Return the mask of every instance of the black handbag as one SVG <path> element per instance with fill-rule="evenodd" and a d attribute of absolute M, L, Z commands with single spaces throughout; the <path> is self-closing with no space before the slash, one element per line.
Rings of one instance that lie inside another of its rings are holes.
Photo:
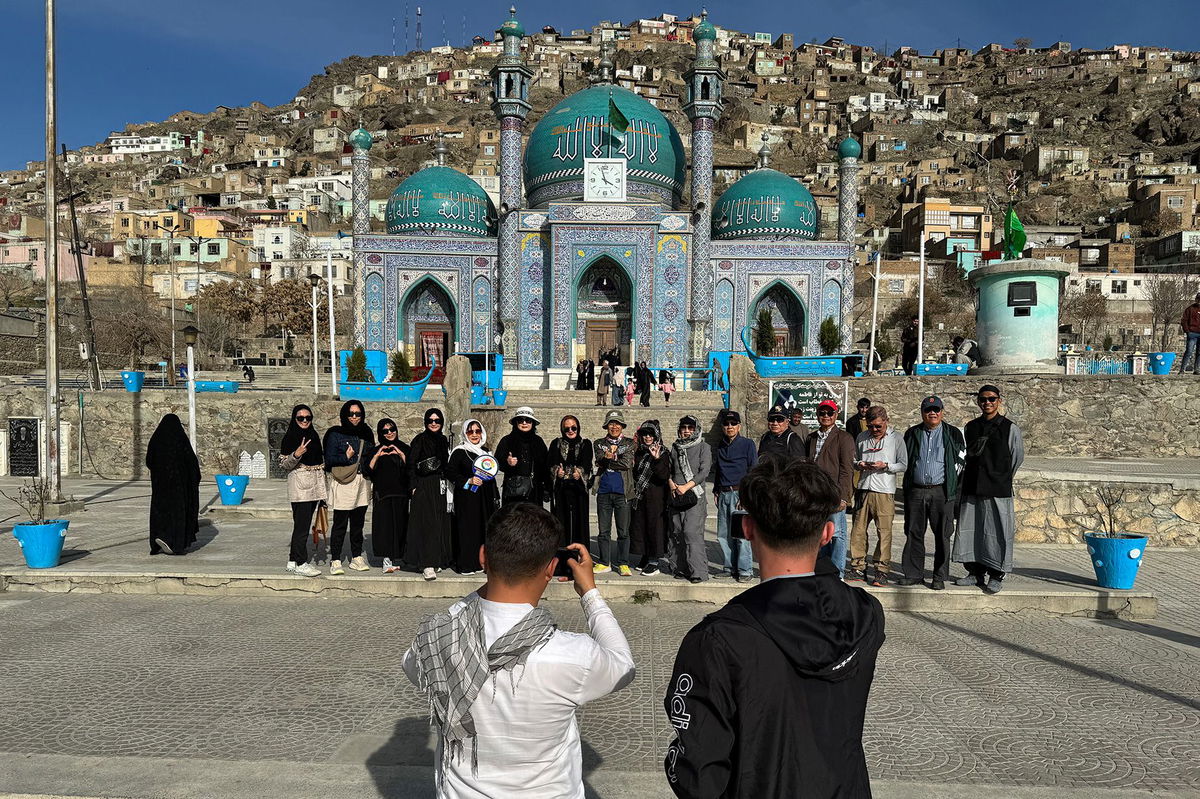
<path fill-rule="evenodd" d="M 698 504 L 698 497 L 694 491 L 690 490 L 682 494 L 672 494 L 669 501 L 669 506 L 673 512 L 682 512 L 690 509 L 694 507 Z"/>
<path fill-rule="evenodd" d="M 533 496 L 534 488 L 533 481 L 530 476 L 520 475 L 507 475 L 503 482 L 502 491 L 504 502 L 529 499 Z"/>
<path fill-rule="evenodd" d="M 442 467 L 442 463 L 439 458 L 431 457 L 419 461 L 416 465 L 416 472 L 418 476 L 428 476 L 438 473 Z"/>

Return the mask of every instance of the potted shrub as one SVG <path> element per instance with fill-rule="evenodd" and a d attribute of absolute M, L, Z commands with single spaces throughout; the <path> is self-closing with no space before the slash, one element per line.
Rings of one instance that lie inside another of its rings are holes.
<path fill-rule="evenodd" d="M 5 497 L 17 504 L 24 512 L 29 521 L 14 524 L 13 533 L 19 544 L 28 568 L 51 568 L 59 565 L 69 520 L 49 520 L 45 518 L 46 506 L 52 497 L 49 481 L 43 478 L 35 478 L 19 488 L 14 496 L 4 493 Z"/>
<path fill-rule="evenodd" d="M 217 485 L 220 500 L 223 505 L 240 505 L 243 501 L 250 477 L 238 473 L 238 453 L 231 450 L 217 450 L 212 457 L 212 461 L 217 470 L 214 479 Z"/>
<path fill-rule="evenodd" d="M 1132 588 L 1148 542 L 1147 536 L 1119 532 L 1115 518 L 1116 509 L 1124 502 L 1126 491 L 1111 485 L 1101 485 L 1096 490 L 1097 506 L 1095 517 L 1099 522 L 1099 531 L 1084 533 L 1084 540 L 1100 587 L 1125 590 Z"/>

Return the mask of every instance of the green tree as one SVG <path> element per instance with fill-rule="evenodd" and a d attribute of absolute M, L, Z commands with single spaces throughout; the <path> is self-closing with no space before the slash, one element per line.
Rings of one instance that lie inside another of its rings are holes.
<path fill-rule="evenodd" d="M 771 311 L 766 308 L 761 308 L 758 313 L 752 336 L 756 352 L 761 356 L 769 356 L 773 354 L 776 346 L 775 331 Z"/>
<path fill-rule="evenodd" d="M 347 359 L 347 382 L 375 382 L 373 377 L 366 367 L 366 357 L 364 349 L 360 346 L 356 346 Z"/>
<path fill-rule="evenodd" d="M 818 343 L 821 349 L 822 355 L 828 355 L 838 351 L 841 347 L 843 342 L 841 332 L 837 324 L 832 317 L 826 317 L 821 323 L 818 334 Z"/>
<path fill-rule="evenodd" d="M 412 380 L 413 376 L 412 369 L 404 349 L 399 349 L 392 353 L 390 360 L 390 367 L 391 371 L 390 382 L 408 382 Z"/>

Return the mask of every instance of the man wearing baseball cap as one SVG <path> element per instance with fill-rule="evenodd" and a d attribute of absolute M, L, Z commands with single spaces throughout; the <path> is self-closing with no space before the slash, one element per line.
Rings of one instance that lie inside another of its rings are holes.
<path fill-rule="evenodd" d="M 805 457 L 804 446 L 804 437 L 797 434 L 790 429 L 789 424 L 788 409 L 778 404 L 769 409 L 767 416 L 767 423 L 768 429 L 762 436 L 758 444 L 758 458 L 770 455 L 790 459 Z"/>
<path fill-rule="evenodd" d="M 835 482 L 841 502 L 830 518 L 834 525 L 835 531 L 833 539 L 821 549 L 821 554 L 830 556 L 840 575 L 844 576 L 845 563 L 848 546 L 847 509 L 853 497 L 853 465 L 855 457 L 855 440 L 847 433 L 836 426 L 839 407 L 835 401 L 828 399 L 821 402 L 816 409 L 818 428 L 806 437 L 806 454 Z"/>
<path fill-rule="evenodd" d="M 605 415 L 606 436 L 596 439 L 593 444 L 596 470 L 597 514 L 598 527 L 597 540 L 597 553 L 599 558 L 594 567 L 595 573 L 605 573 L 615 570 L 622 576 L 632 576 L 632 571 L 628 564 L 629 550 L 629 528 L 631 513 L 628 498 L 634 461 L 635 441 L 622 435 L 627 423 L 621 410 L 611 410 Z M 614 517 L 616 523 L 617 539 L 615 549 L 612 544 L 611 530 Z"/>
<path fill-rule="evenodd" d="M 751 547 L 747 541 L 735 536 L 731 538 L 731 519 L 733 512 L 739 505 L 739 482 L 758 461 L 757 449 L 752 441 L 740 434 L 741 424 L 740 413 L 732 410 L 723 410 L 719 418 L 723 435 L 716 448 L 714 459 L 715 463 L 714 492 L 717 498 L 717 535 L 723 558 L 722 576 L 728 573 L 738 582 L 747 582 L 753 578 Z"/>
<path fill-rule="evenodd" d="M 944 404 L 937 395 L 929 395 L 921 401 L 922 423 L 911 427 L 903 435 L 908 458 L 904 481 L 904 531 L 906 539 L 902 559 L 903 576 L 898 585 L 913 586 L 923 583 L 925 563 L 925 530 L 928 525 L 934 537 L 933 576 L 929 588 L 942 591 L 949 576 L 949 556 L 960 477 L 963 467 L 966 447 L 963 432 L 943 420 Z"/>

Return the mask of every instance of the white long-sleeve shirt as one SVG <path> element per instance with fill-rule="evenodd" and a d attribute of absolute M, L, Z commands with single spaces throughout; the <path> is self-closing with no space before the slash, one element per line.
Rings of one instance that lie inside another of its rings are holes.
<path fill-rule="evenodd" d="M 635 668 L 630 647 L 613 614 L 595 588 L 580 598 L 590 631 L 588 635 L 557 630 L 545 644 L 531 652 L 524 667 L 513 672 L 503 671 L 487 681 L 470 708 L 477 732 L 478 770 L 472 775 L 469 741 L 464 747 L 463 757 L 448 765 L 438 796 L 447 799 L 489 799 L 493 797 L 584 797 L 581 748 L 575 708 L 627 686 L 634 678 Z M 532 610 L 529 604 L 499 603 L 480 598 L 487 648 Z M 417 685 L 417 655 L 411 647 L 404 658 L 403 668 L 410 681 Z M 440 743 L 436 759 L 438 769 L 443 768 Z M 449 609 L 457 614 L 465 604 L 462 600 Z M 518 677 L 514 692 L 511 678 Z"/>
<path fill-rule="evenodd" d="M 905 473 L 907 466 L 907 452 L 901 435 L 893 428 L 889 427 L 881 439 L 874 439 L 869 431 L 859 434 L 856 443 L 856 461 L 877 462 L 885 462 L 888 466 L 882 471 L 863 471 L 858 485 L 859 489 L 883 493 L 895 494 L 896 488 L 896 475 Z"/>

